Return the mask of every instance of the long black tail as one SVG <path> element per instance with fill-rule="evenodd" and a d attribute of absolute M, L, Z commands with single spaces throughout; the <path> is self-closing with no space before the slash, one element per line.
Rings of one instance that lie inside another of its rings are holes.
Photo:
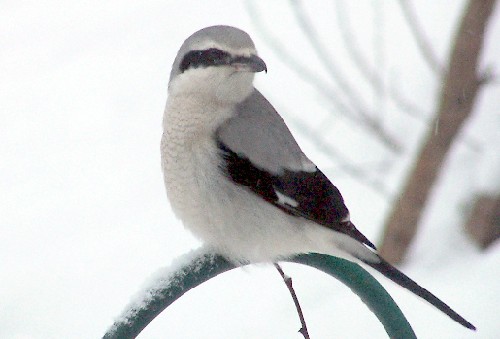
<path fill-rule="evenodd" d="M 475 326 L 466 320 L 452 309 L 449 306 L 426 289 L 420 286 L 414 281 L 403 273 L 381 258 L 379 263 L 364 262 L 368 265 L 375 269 L 394 282 L 412 292 L 425 300 L 446 314 L 452 319 L 469 329 L 476 330 Z"/>

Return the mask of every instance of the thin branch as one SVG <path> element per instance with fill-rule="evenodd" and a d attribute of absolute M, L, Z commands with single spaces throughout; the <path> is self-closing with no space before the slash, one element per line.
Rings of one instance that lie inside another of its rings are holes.
<path fill-rule="evenodd" d="M 340 170 L 344 172 L 351 177 L 357 179 L 358 183 L 365 185 L 374 192 L 386 198 L 391 197 L 390 193 L 382 180 L 378 178 L 371 178 L 371 177 L 367 170 L 363 170 L 360 166 L 355 165 L 339 152 L 334 149 L 334 147 L 327 142 L 321 136 L 321 134 L 316 133 L 313 128 L 312 128 L 298 119 L 292 116 L 288 116 L 286 120 L 299 127 L 296 129 L 299 132 L 314 144 L 315 148 L 327 156 L 336 159 L 336 163 Z"/>
<path fill-rule="evenodd" d="M 376 2 L 372 2 L 372 10 L 374 14 L 372 16 L 372 29 L 373 33 L 372 42 L 372 47 L 374 60 L 374 64 L 377 65 L 377 69 L 381 79 L 378 86 L 372 87 L 373 93 L 373 103 L 377 114 L 373 115 L 381 126 L 385 126 L 384 122 L 387 93 L 386 86 L 383 75 L 385 74 L 386 66 L 384 30 L 385 20 L 384 2 L 374 1 Z"/>
<path fill-rule="evenodd" d="M 394 137 L 388 134 L 381 125 L 364 111 L 356 107 L 358 100 L 352 100 L 346 103 L 342 101 L 339 97 L 335 95 L 336 92 L 329 83 L 324 81 L 317 77 L 315 73 L 311 71 L 299 61 L 295 58 L 293 53 L 289 53 L 281 42 L 277 39 L 265 28 L 264 24 L 260 21 L 259 16 L 252 2 L 246 0 L 247 9 L 251 16 L 257 28 L 262 36 L 272 48 L 274 52 L 278 55 L 285 65 L 287 66 L 305 81 L 314 87 L 321 96 L 336 107 L 335 112 L 357 124 L 368 132 L 392 152 L 397 153 L 401 153 L 401 147 Z M 358 114 L 356 116 L 353 112 Z"/>
<path fill-rule="evenodd" d="M 311 45 L 316 55 L 320 60 L 330 75 L 330 79 L 336 83 L 339 90 L 342 91 L 352 105 L 355 105 L 355 113 L 359 116 L 360 120 L 380 138 L 386 146 L 400 150 L 399 142 L 388 134 L 381 123 L 374 114 L 370 114 L 366 104 L 363 101 L 362 96 L 354 90 L 341 72 L 339 67 L 334 63 L 334 59 L 326 53 L 327 49 L 318 39 L 318 34 L 315 30 L 309 17 L 307 17 L 300 1 L 290 0 L 289 3 L 294 13 L 297 22 L 299 26 Z"/>
<path fill-rule="evenodd" d="M 371 67 L 357 47 L 356 40 L 350 27 L 348 14 L 343 5 L 344 1 L 336 1 L 336 10 L 335 8 L 337 26 L 346 51 L 359 72 L 372 87 L 377 88 L 381 87 L 382 80 L 375 70 Z M 393 86 L 389 89 L 388 96 L 399 108 L 401 112 L 420 120 L 425 120 L 424 110 L 413 103 L 410 103 L 408 99 L 403 96 L 396 87 Z"/>
<path fill-rule="evenodd" d="M 399 0 L 398 2 L 408 25 L 418 47 L 420 52 L 430 69 L 440 78 L 444 75 L 443 68 L 431 46 L 428 42 L 428 40 L 424 33 L 424 32 L 418 21 L 417 17 L 413 8 L 408 0 Z"/>
<path fill-rule="evenodd" d="M 359 108 L 358 111 L 362 113 L 361 118 L 370 118 L 362 114 L 367 111 L 366 106 L 367 106 L 362 100 L 360 94 L 355 92 L 354 90 L 341 72 L 339 67 L 335 64 L 332 57 L 326 53 L 327 49 L 318 39 L 318 34 L 313 27 L 310 19 L 305 15 L 305 11 L 300 1 L 293 0 L 289 0 L 290 7 L 292 8 L 294 15 L 299 27 L 308 40 L 316 55 L 330 75 L 330 78 L 337 83 L 339 89 L 348 97 L 350 102 L 356 102 Z"/>
<path fill-rule="evenodd" d="M 309 333 L 308 332 L 306 323 L 301 307 L 296 294 L 292 285 L 292 281 L 291 277 L 287 276 L 284 272 L 281 267 L 278 263 L 274 263 L 274 265 L 277 270 L 283 279 L 291 295 L 295 305 L 301 324 L 301 327 L 298 332 L 302 334 L 304 337 L 304 339 L 310 339 Z"/>
<path fill-rule="evenodd" d="M 430 113 L 426 112 L 423 108 L 419 107 L 414 103 L 409 101 L 409 99 L 403 97 L 403 96 L 398 89 L 399 85 L 395 84 L 391 81 L 389 81 L 389 87 L 388 89 L 389 97 L 399 108 L 398 112 L 402 112 L 410 117 L 415 119 L 425 124 L 429 123 L 429 119 Z"/>
<path fill-rule="evenodd" d="M 336 8 L 335 12 L 337 17 L 338 27 L 345 49 L 356 66 L 360 73 L 371 86 L 377 89 L 382 87 L 382 79 L 370 66 L 356 46 L 356 41 L 349 23 L 349 16 L 344 6 L 344 1 L 335 0 Z M 400 109 L 399 111 L 423 123 L 428 126 L 432 121 L 429 117 L 429 113 L 424 113 L 423 109 L 410 102 L 399 91 L 397 86 L 390 84 L 387 92 L 388 96 L 396 105 Z M 400 3 L 407 18 L 408 24 L 413 23 L 412 32 L 418 32 L 420 28 L 415 18 L 413 11 L 405 0 L 401 0 Z M 478 142 L 471 137 L 465 137 L 458 140 L 466 145 L 465 146 L 475 152 L 479 152 Z M 481 78 L 483 83 L 490 83 L 493 77 L 491 69 L 487 69 L 481 73 Z M 420 39 L 415 37 L 415 41 L 421 41 L 421 44 L 428 46 L 430 56 L 434 54 L 425 40 L 425 37 L 421 33 Z"/>

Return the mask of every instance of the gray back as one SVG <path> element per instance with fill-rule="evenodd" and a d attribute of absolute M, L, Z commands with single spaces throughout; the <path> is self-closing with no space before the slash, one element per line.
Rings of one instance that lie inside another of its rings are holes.
<path fill-rule="evenodd" d="M 249 159 L 253 164 L 274 174 L 280 173 L 284 170 L 305 171 L 315 171 L 315 165 L 305 156 L 281 117 L 264 97 L 255 88 L 253 93 L 243 102 L 236 107 L 236 114 L 218 129 L 217 137 L 233 151 Z"/>

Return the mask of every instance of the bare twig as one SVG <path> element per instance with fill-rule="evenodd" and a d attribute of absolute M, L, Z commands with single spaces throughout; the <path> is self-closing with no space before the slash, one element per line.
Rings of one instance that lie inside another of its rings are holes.
<path fill-rule="evenodd" d="M 288 289 L 289 290 L 293 300 L 301 323 L 301 327 L 298 332 L 301 333 L 304 337 L 304 339 L 310 339 L 310 337 L 308 333 L 306 322 L 299 302 L 293 287 L 292 284 L 292 279 L 284 273 L 284 272 L 281 267 L 278 263 L 273 264 L 283 279 Z"/>
<path fill-rule="evenodd" d="M 429 67 L 440 79 L 443 75 L 443 68 L 440 63 L 435 53 L 429 43 L 427 37 L 426 37 L 422 28 L 419 23 L 413 8 L 408 0 L 400 0 L 399 3 L 403 14 L 421 54 Z"/>
<path fill-rule="evenodd" d="M 343 1 L 335 1 L 336 7 L 335 9 L 337 26 L 346 51 L 358 71 L 373 88 L 378 88 L 381 86 L 382 82 L 381 76 L 371 67 L 357 47 L 356 39 L 352 33 L 352 29 L 350 28 L 348 12 L 345 9 Z M 416 105 L 415 103 L 410 103 L 408 99 L 403 97 L 405 96 L 394 86 L 390 86 L 388 93 L 388 97 L 400 109 L 399 112 L 406 114 L 411 117 L 425 121 L 425 117 L 424 110 Z"/>
<path fill-rule="evenodd" d="M 387 132 L 380 123 L 368 114 L 366 110 L 359 106 L 359 96 L 351 99 L 346 102 L 340 99 L 338 95 L 339 91 L 335 90 L 330 83 L 322 80 L 313 72 L 294 57 L 294 53 L 289 53 L 281 42 L 277 39 L 265 28 L 264 24 L 260 21 L 259 16 L 252 2 L 246 0 L 247 9 L 252 17 L 257 28 L 262 36 L 286 65 L 300 77 L 312 85 L 327 102 L 334 105 L 336 113 L 348 119 L 363 128 L 391 151 L 397 153 L 401 153 L 401 147 L 395 138 Z"/>
<path fill-rule="evenodd" d="M 336 65 L 333 58 L 325 52 L 329 50 L 319 41 L 318 36 L 309 17 L 306 16 L 304 8 L 302 6 L 302 2 L 294 0 L 289 0 L 290 5 L 293 10 L 296 20 L 303 33 L 307 38 L 317 56 L 323 64 L 330 76 L 330 79 L 337 84 L 337 88 L 347 97 L 349 101 L 355 108 L 355 112 L 358 116 L 360 121 L 380 138 L 386 146 L 395 150 L 400 150 L 399 142 L 387 133 L 380 121 L 376 118 L 377 114 L 371 114 L 366 104 L 363 100 L 363 96 L 356 92 L 349 83 L 344 75 L 340 70 L 341 68 Z M 382 81 L 378 84 L 382 85 Z M 380 87 L 375 89 L 380 89 Z"/>
<path fill-rule="evenodd" d="M 372 47 L 374 60 L 374 64 L 377 65 L 378 74 L 380 74 L 380 81 L 378 82 L 378 86 L 372 86 L 374 103 L 377 113 L 376 117 L 380 124 L 383 125 L 383 121 L 387 96 L 386 83 L 385 85 L 384 76 L 386 69 L 385 44 L 384 33 L 385 17 L 384 2 L 374 1 L 376 2 L 372 2 L 372 9 L 374 13 L 372 17 L 373 34 L 372 43 Z"/>
<path fill-rule="evenodd" d="M 348 159 L 339 152 L 323 138 L 312 128 L 298 119 L 292 116 L 288 116 L 286 120 L 299 127 L 297 130 L 299 132 L 309 140 L 314 143 L 316 149 L 331 158 L 335 159 L 339 169 L 344 172 L 349 176 L 358 180 L 358 182 L 365 185 L 374 192 L 386 198 L 390 198 L 390 193 L 383 181 L 380 177 L 372 178 L 368 170 L 366 170 L 366 166 L 361 167 L 351 163 Z"/>
<path fill-rule="evenodd" d="M 348 12 L 345 10 L 344 1 L 335 1 L 338 26 L 339 31 L 346 50 L 362 76 L 366 79 L 375 90 L 382 87 L 382 79 L 369 65 L 356 46 L 356 41 L 349 24 L 349 19 Z M 410 102 L 402 95 L 394 84 L 390 84 L 387 92 L 388 96 L 399 108 L 399 112 L 405 113 L 410 117 L 414 118 L 427 125 L 433 122 L 429 118 L 429 113 L 424 113 L 423 109 Z M 421 32 L 412 10 L 405 0 L 401 0 L 400 3 L 406 15 L 408 24 L 413 25 L 412 30 L 415 39 L 420 46 L 427 45 L 429 55 L 433 55 L 433 51 L 427 43 L 425 38 Z M 475 152 L 479 151 L 478 143 L 471 137 L 465 137 L 458 140 Z M 481 73 L 485 83 L 489 83 L 492 79 L 491 70 L 487 69 Z M 380 5 L 377 1 L 374 5 L 378 6 Z M 419 38 L 414 34 L 420 34 Z"/>
<path fill-rule="evenodd" d="M 359 108 L 358 111 L 363 112 L 368 111 L 367 106 L 363 101 L 359 93 L 358 93 L 353 89 L 340 69 L 334 62 L 334 58 L 327 54 L 327 48 L 319 41 L 318 36 L 309 17 L 306 16 L 305 11 L 302 5 L 302 2 L 294 0 L 289 0 L 289 4 L 292 9 L 298 25 L 310 43 L 316 55 L 323 64 L 325 68 L 330 75 L 330 79 L 336 83 L 337 83 L 339 90 L 343 92 L 348 98 L 350 102 L 356 102 Z M 362 114 L 361 117 L 366 118 Z"/>

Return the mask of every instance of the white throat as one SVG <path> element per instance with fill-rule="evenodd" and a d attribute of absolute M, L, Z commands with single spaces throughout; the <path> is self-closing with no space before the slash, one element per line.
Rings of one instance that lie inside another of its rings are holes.
<path fill-rule="evenodd" d="M 218 67 L 214 67 L 189 69 L 173 78 L 169 85 L 169 98 L 175 97 L 186 96 L 193 100 L 197 100 L 212 104 L 227 105 L 233 105 L 241 102 L 249 96 L 253 89 L 253 85 L 254 73 L 248 72 L 236 71 L 233 67 L 227 66 L 222 66 Z"/>

